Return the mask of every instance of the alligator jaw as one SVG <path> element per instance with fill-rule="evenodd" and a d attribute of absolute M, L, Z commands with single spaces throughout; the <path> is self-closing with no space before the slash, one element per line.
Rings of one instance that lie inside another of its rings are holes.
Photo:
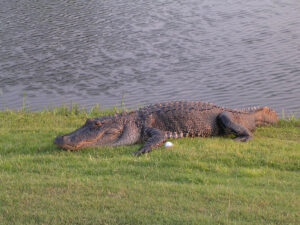
<path fill-rule="evenodd" d="M 69 137 L 66 135 L 61 136 L 57 136 L 54 140 L 54 144 L 55 144 L 61 148 L 63 149 L 70 150 L 77 150 L 85 146 L 91 146 L 95 143 L 96 143 L 100 136 L 101 137 L 103 134 L 103 132 L 100 132 L 96 138 L 90 140 L 86 140 L 79 142 L 75 145 L 71 142 Z"/>

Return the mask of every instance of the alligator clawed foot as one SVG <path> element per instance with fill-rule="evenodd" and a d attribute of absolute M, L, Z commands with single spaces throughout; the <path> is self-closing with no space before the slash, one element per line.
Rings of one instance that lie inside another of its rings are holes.
<path fill-rule="evenodd" d="M 150 149 L 143 148 L 133 153 L 133 155 L 139 155 L 143 154 L 148 153 L 152 150 Z"/>
<path fill-rule="evenodd" d="M 252 139 L 252 136 L 240 136 L 233 139 L 233 140 L 237 141 L 246 142 L 247 142 L 247 141 Z"/>

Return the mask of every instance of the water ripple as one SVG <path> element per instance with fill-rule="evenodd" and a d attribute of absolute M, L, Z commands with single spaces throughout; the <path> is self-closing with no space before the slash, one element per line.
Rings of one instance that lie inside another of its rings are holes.
<path fill-rule="evenodd" d="M 12 0 L 0 2 L 0 95 L 0 107 L 16 108 L 21 106 L 24 93 L 32 109 L 40 109 L 44 106 L 64 103 L 77 102 L 88 107 L 96 103 L 108 106 L 119 104 L 123 95 L 127 107 L 162 101 L 181 99 L 209 101 L 232 107 L 241 107 L 251 105 L 269 105 L 279 112 L 283 109 L 292 112 L 300 111 L 299 97 L 300 73 L 300 2 L 289 0 L 284 2 L 263 0 L 237 1 L 202 0 L 156 1 L 145 0 L 139 1 L 127 1 L 115 0 L 109 1 L 59 0 L 49 1 Z"/>

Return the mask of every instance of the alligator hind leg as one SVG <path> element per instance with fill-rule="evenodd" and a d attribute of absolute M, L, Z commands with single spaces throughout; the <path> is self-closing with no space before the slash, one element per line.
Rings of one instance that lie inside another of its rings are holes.
<path fill-rule="evenodd" d="M 151 151 L 153 147 L 154 148 L 160 146 L 165 140 L 166 139 L 164 134 L 159 130 L 154 128 L 148 127 L 145 128 L 143 133 L 144 135 L 147 139 L 143 146 L 136 152 L 133 154 L 137 155 L 147 153 Z"/>
<path fill-rule="evenodd" d="M 245 142 L 252 139 L 252 133 L 245 127 L 237 123 L 232 120 L 230 114 L 227 112 L 223 112 L 218 115 L 218 120 L 225 131 L 225 133 L 227 133 L 226 131 L 229 130 L 229 133 L 232 133 L 236 135 L 236 138 L 233 140 Z"/>

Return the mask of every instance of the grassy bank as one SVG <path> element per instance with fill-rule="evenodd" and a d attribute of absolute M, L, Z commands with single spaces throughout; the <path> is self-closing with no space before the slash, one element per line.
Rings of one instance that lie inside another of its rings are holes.
<path fill-rule="evenodd" d="M 137 157 L 130 154 L 138 149 L 140 145 L 112 147 L 91 148 L 74 152 L 62 151 L 51 143 L 56 135 L 71 131 L 83 124 L 86 118 L 111 113 L 108 109 L 104 112 L 96 108 L 88 112 L 75 108 L 71 110 L 62 107 L 43 112 L 7 111 L 0 112 L 0 224 L 300 224 L 300 120 L 282 121 L 276 126 L 257 129 L 254 139 L 247 143 L 239 143 L 232 141 L 229 137 L 207 138 L 189 138 L 174 140 L 174 147 L 166 150 L 163 146 L 147 155 Z"/>

